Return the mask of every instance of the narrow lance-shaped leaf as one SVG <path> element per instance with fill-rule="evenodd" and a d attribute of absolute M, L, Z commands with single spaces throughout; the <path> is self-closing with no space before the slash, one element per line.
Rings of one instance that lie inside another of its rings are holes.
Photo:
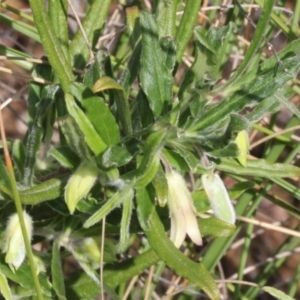
<path fill-rule="evenodd" d="M 165 128 L 159 131 L 151 133 L 147 138 L 144 148 L 144 154 L 141 162 L 139 166 L 136 170 L 130 172 L 123 175 L 121 179 L 128 181 L 133 181 L 134 187 L 139 187 L 146 186 L 154 177 L 158 169 L 159 165 L 159 160 L 158 155 L 164 145 L 165 139 L 168 133 L 168 129 Z"/>
<path fill-rule="evenodd" d="M 141 70 L 140 77 L 142 89 L 147 96 L 150 105 L 155 117 L 158 117 L 162 112 L 165 106 L 171 103 L 172 97 L 172 91 L 173 79 L 172 75 L 166 67 L 164 63 L 163 52 L 160 47 L 157 27 L 153 18 L 148 12 L 143 12 L 141 15 L 142 43 Z"/>
<path fill-rule="evenodd" d="M 40 148 L 43 136 L 46 130 L 46 126 L 44 126 L 43 122 L 49 112 L 51 113 L 50 108 L 54 101 L 54 97 L 59 87 L 55 85 L 45 87 L 41 96 L 41 100 L 38 104 L 38 108 L 34 117 L 33 122 L 29 128 L 25 146 L 26 148 L 26 156 L 24 164 L 24 173 L 23 184 L 28 187 L 32 186 L 33 175 L 36 161 L 36 157 Z"/>
<path fill-rule="evenodd" d="M 271 295 L 275 297 L 280 300 L 294 300 L 294 298 L 293 298 L 279 290 L 273 287 L 266 286 L 262 288 L 262 290 Z"/>
<path fill-rule="evenodd" d="M 220 102 L 212 108 L 204 112 L 200 120 L 194 124 L 189 129 L 190 131 L 194 131 L 206 129 L 223 120 L 228 114 L 240 111 L 245 107 L 254 106 L 266 98 L 272 95 L 288 81 L 294 78 L 298 72 L 300 67 L 300 54 L 292 57 L 287 58 L 283 62 L 287 70 L 279 68 L 274 77 L 274 70 L 272 69 L 263 74 L 259 75 L 250 82 L 249 81 L 242 90 L 235 92 L 232 96 L 228 97 Z"/>
<path fill-rule="evenodd" d="M 92 160 L 88 147 L 85 141 L 83 133 L 80 131 L 79 127 L 72 116 L 68 115 L 67 116 L 58 120 L 58 123 L 63 134 L 66 142 L 71 151 L 72 151 L 76 154 L 82 159 L 87 160 Z"/>
<path fill-rule="evenodd" d="M 101 1 L 93 1 L 90 5 L 87 13 L 84 19 L 82 24 L 84 31 L 89 43 L 89 46 L 94 47 L 94 42 L 95 33 L 99 34 L 107 17 L 107 13 L 111 3 L 111 0 L 103 0 Z M 78 29 L 70 45 L 70 55 L 73 60 L 73 65 L 77 68 L 83 68 L 91 57 L 89 57 L 90 53 L 88 48 L 82 31 L 78 27 Z"/>
<path fill-rule="evenodd" d="M 131 198 L 127 198 L 123 203 L 122 216 L 120 234 L 120 238 L 118 246 L 118 252 L 124 252 L 128 246 L 129 239 L 130 235 L 129 230 L 130 223 L 133 207 L 133 202 Z"/>
<path fill-rule="evenodd" d="M 154 203 L 151 199 L 150 193 L 145 189 L 140 189 L 145 191 L 137 194 L 138 214 L 139 221 L 148 238 L 150 244 L 160 258 L 164 262 L 179 275 L 184 277 L 191 281 L 200 287 L 211 299 L 215 300 L 220 299 L 218 288 L 216 284 L 204 266 L 200 263 L 193 262 L 174 246 L 166 234 L 164 228 L 154 207 Z"/>
<path fill-rule="evenodd" d="M 84 135 L 85 140 L 87 144 L 94 153 L 97 156 L 102 154 L 107 147 L 107 146 L 100 136 L 98 134 L 87 117 L 86 117 L 84 113 L 77 105 L 73 96 L 72 95 L 67 93 L 65 97 L 67 108 L 71 116 L 73 117 L 77 124 L 80 129 Z"/>
<path fill-rule="evenodd" d="M 110 213 L 113 209 L 119 206 L 123 202 L 133 198 L 134 193 L 132 188 L 129 187 L 125 187 L 122 191 L 117 192 L 109 199 L 107 201 L 104 205 L 89 218 L 85 221 L 84 225 L 84 228 L 88 228 L 100 221 L 105 216 Z"/>
<path fill-rule="evenodd" d="M 265 160 L 261 159 L 253 160 L 248 160 L 246 167 L 241 166 L 238 162 L 232 159 L 227 159 L 223 158 L 221 161 L 221 164 L 217 165 L 218 169 L 226 172 L 241 175 L 246 175 L 263 177 L 268 178 L 273 178 L 296 177 L 300 177 L 300 168 L 292 165 L 286 164 L 277 163 L 273 164 L 269 163 Z"/>
<path fill-rule="evenodd" d="M 61 195 L 63 194 L 64 180 L 62 179 L 56 178 L 52 178 L 29 189 L 23 190 L 19 192 L 22 204 L 32 205 L 36 205 L 42 202 L 56 199 L 57 198 Z"/>
<path fill-rule="evenodd" d="M 52 251 L 51 270 L 53 287 L 59 300 L 66 300 L 63 272 L 61 262 L 59 241 L 56 240 L 53 244 Z"/>
<path fill-rule="evenodd" d="M 0 291 L 2 295 L 5 299 L 6 300 L 13 300 L 13 299 L 10 287 L 8 283 L 8 281 L 5 275 L 1 273 L 0 274 Z"/>
<path fill-rule="evenodd" d="M 47 53 L 50 63 L 59 79 L 65 93 L 69 91 L 69 84 L 74 78 L 71 68 L 71 64 L 67 61 L 57 36 L 55 32 L 52 27 L 50 19 L 46 9 L 45 4 L 42 0 L 29 0 L 34 19 L 37 28 L 46 53 Z"/>
<path fill-rule="evenodd" d="M 77 82 L 73 82 L 71 86 L 71 91 L 74 96 L 81 104 L 84 110 L 85 114 L 99 135 L 108 146 L 119 142 L 120 136 L 119 128 L 116 122 L 115 118 L 107 105 L 102 97 L 95 95 L 92 91 L 93 86 L 97 83 L 97 87 L 99 87 L 99 91 L 103 90 L 102 89 L 101 84 L 107 78 L 112 81 L 116 84 L 114 80 L 108 77 L 101 77 L 100 80 L 99 76 L 91 83 L 91 87 L 85 85 Z M 97 65 L 96 61 L 93 66 Z M 97 75 L 95 73 L 92 77 Z"/>
<path fill-rule="evenodd" d="M 58 38 L 63 53 L 68 64 L 70 64 L 69 42 L 68 27 L 68 18 L 67 14 L 68 10 L 68 1 L 66 0 L 62 0 L 58 1 L 49 1 L 49 15 L 51 23 L 53 30 Z"/>

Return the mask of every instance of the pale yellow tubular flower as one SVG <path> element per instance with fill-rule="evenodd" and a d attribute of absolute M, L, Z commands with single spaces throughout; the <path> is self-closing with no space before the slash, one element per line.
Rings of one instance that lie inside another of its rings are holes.
<path fill-rule="evenodd" d="M 96 166 L 89 162 L 85 161 L 80 165 L 72 175 L 68 181 L 66 186 L 64 195 L 65 197 L 65 201 L 71 214 L 73 214 L 79 201 L 83 198 L 86 197 L 89 192 L 95 183 L 98 175 L 98 171 Z"/>
<path fill-rule="evenodd" d="M 13 272 L 18 269 L 23 262 L 25 258 L 26 254 L 25 245 L 19 220 L 17 213 L 15 213 L 9 218 L 6 230 L 6 239 L 5 244 L 3 249 L 3 253 L 6 253 L 5 261 L 9 266 Z M 28 215 L 26 211 L 23 212 L 25 224 L 29 240 L 31 241 L 33 228 L 32 227 L 32 218 Z"/>
<path fill-rule="evenodd" d="M 202 245 L 202 240 L 196 216 L 196 211 L 194 207 L 192 197 L 190 192 L 187 187 L 185 182 L 182 176 L 176 172 L 172 171 L 166 173 L 166 176 L 168 184 L 168 202 L 171 220 L 171 229 L 170 238 L 178 249 L 182 244 L 187 233 L 193 242 L 198 245 Z"/>

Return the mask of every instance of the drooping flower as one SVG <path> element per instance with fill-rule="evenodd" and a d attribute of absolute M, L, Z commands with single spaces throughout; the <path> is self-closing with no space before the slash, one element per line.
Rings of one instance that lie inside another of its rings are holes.
<path fill-rule="evenodd" d="M 187 187 L 185 182 L 182 176 L 176 172 L 172 171 L 166 173 L 166 176 L 168 184 L 168 204 L 170 213 L 171 221 L 171 229 L 170 238 L 178 249 L 182 244 L 185 238 L 186 234 L 190 237 L 193 242 L 198 245 L 202 245 L 202 240 L 196 216 L 196 211 L 194 207 L 192 197 L 190 192 Z"/>
<path fill-rule="evenodd" d="M 25 258 L 26 254 L 25 245 L 20 224 L 18 214 L 16 213 L 9 218 L 6 230 L 6 239 L 5 244 L 3 249 L 3 253 L 6 253 L 5 261 L 13 271 L 17 270 L 23 262 Z M 32 227 L 32 219 L 25 210 L 23 213 L 25 225 L 27 233 L 29 239 L 31 241 L 33 228 Z"/>
<path fill-rule="evenodd" d="M 88 194 L 91 189 L 95 183 L 98 175 L 98 171 L 96 166 L 89 162 L 85 162 L 80 165 L 72 175 L 69 180 L 66 186 L 65 191 L 65 201 L 71 214 L 73 214 L 75 210 L 77 203 Z"/>
<path fill-rule="evenodd" d="M 204 189 L 207 195 L 211 205 L 213 211 L 215 216 L 225 222 L 229 223 L 233 225 L 235 224 L 236 218 L 235 211 L 228 194 L 223 182 L 218 174 L 209 173 L 207 174 L 203 174 L 201 178 Z"/>

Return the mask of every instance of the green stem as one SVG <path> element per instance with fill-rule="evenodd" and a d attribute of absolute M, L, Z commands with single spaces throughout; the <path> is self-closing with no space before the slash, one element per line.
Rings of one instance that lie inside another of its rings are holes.
<path fill-rule="evenodd" d="M 198 13 L 202 0 L 187 0 L 185 10 L 178 28 L 176 36 L 177 50 L 177 62 L 179 63 L 181 60 L 184 53 L 184 51 L 192 35 L 193 31 L 198 15 Z"/>
<path fill-rule="evenodd" d="M 23 238 L 24 240 L 27 257 L 29 261 L 30 266 L 32 275 L 32 277 L 37 295 L 38 300 L 43 300 L 43 297 L 39 281 L 35 267 L 35 264 L 31 247 L 31 245 L 26 228 L 23 214 L 23 210 L 16 183 L 15 175 L 14 172 L 11 159 L 8 151 L 3 123 L 1 111 L 0 109 L 0 125 L 1 135 L 3 143 L 4 154 L 8 173 L 13 197 L 15 204 L 20 224 Z"/>

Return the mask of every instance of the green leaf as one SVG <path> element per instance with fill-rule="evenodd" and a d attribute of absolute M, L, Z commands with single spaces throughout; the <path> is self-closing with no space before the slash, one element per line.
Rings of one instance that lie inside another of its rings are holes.
<path fill-rule="evenodd" d="M 120 227 L 120 238 L 119 243 L 117 247 L 118 248 L 118 252 L 121 253 L 125 251 L 128 246 L 128 242 L 130 241 L 130 234 L 129 229 L 132 212 L 132 211 L 134 207 L 132 198 L 128 198 L 123 202 L 122 217 Z"/>
<path fill-rule="evenodd" d="M 80 83 L 74 82 L 71 87 L 73 95 L 79 100 L 81 104 L 84 109 L 85 114 L 88 118 L 93 126 L 105 143 L 109 146 L 115 144 L 119 142 L 120 136 L 119 128 L 113 115 L 107 105 L 104 101 L 104 99 L 93 94 L 91 90 L 86 86 Z M 96 85 L 102 79 L 96 80 L 95 85 Z M 108 77 L 101 77 L 104 78 L 110 78 Z"/>
<path fill-rule="evenodd" d="M 149 126 L 154 123 L 154 116 L 149 104 L 147 97 L 143 91 L 144 90 L 140 89 L 136 98 L 137 103 L 137 107 L 135 119 L 139 122 L 138 126 L 142 128 L 146 128 Z"/>
<path fill-rule="evenodd" d="M 48 5 L 49 5 L 49 9 L 48 9 L 52 27 L 53 27 L 53 30 L 58 38 L 61 48 L 67 62 L 70 64 L 69 42 L 68 23 L 68 1 L 66 0 L 61 0 L 59 1 L 50 1 Z"/>
<path fill-rule="evenodd" d="M 241 195 L 247 190 L 254 187 L 255 186 L 255 182 L 249 181 L 244 181 L 236 184 L 231 188 L 228 191 L 229 197 L 232 199 L 236 199 Z"/>
<path fill-rule="evenodd" d="M 152 183 L 155 189 L 157 199 L 158 203 L 161 207 L 163 207 L 167 204 L 168 198 L 168 185 L 166 177 L 164 172 L 162 166 L 160 166 L 153 179 Z"/>
<path fill-rule="evenodd" d="M 195 27 L 194 34 L 197 41 L 197 47 L 200 51 L 197 56 L 198 62 L 191 68 L 195 71 L 195 67 L 200 65 L 199 64 L 202 59 L 202 68 L 195 75 L 198 80 L 197 81 L 205 79 L 210 80 L 216 81 L 219 76 L 220 68 L 222 61 L 222 57 L 226 44 L 225 42 L 229 37 L 235 29 L 234 25 L 231 21 L 228 25 L 221 27 L 211 27 L 208 31 L 202 27 Z"/>
<path fill-rule="evenodd" d="M 210 218 L 198 218 L 198 223 L 202 237 L 208 236 L 217 237 L 226 237 L 231 235 L 234 233 L 236 226 L 223 221 L 218 218 L 212 217 Z"/>
<path fill-rule="evenodd" d="M 169 128 L 165 128 L 161 130 L 151 133 L 147 138 L 146 142 L 144 146 L 144 154 L 141 162 L 138 168 L 135 170 L 127 173 L 122 176 L 122 179 L 128 181 L 133 181 L 132 185 L 136 188 L 145 186 L 152 181 L 158 169 L 160 161 L 158 156 L 165 142 L 166 137 L 169 132 Z"/>
<path fill-rule="evenodd" d="M 131 161 L 133 155 L 129 152 L 127 148 L 119 145 L 112 145 L 105 151 L 102 157 L 102 162 L 103 166 L 107 168 L 112 167 L 119 167 L 124 165 Z"/>
<path fill-rule="evenodd" d="M 246 167 L 241 166 L 236 160 L 223 158 L 220 164 L 217 165 L 217 169 L 230 173 L 241 175 L 257 176 L 261 177 L 270 178 L 298 177 L 300 176 L 300 168 L 292 165 L 286 164 L 277 163 L 273 164 L 269 163 L 265 160 L 261 159 L 253 160 L 248 160 Z"/>
<path fill-rule="evenodd" d="M 26 288 L 27 291 L 35 291 L 35 289 L 29 265 L 27 265 L 23 263 L 19 269 L 15 272 L 12 271 L 4 261 L 4 255 L 0 255 L 0 265 L 1 273 L 7 278 L 21 286 L 21 287 Z M 41 286 L 42 294 L 48 297 L 52 297 L 52 288 L 46 275 L 42 274 L 39 274 L 39 281 Z"/>
<path fill-rule="evenodd" d="M 70 299 L 75 300 L 90 299 L 94 299 L 101 294 L 101 290 L 99 285 L 92 280 L 91 279 L 86 273 L 82 273 L 84 274 L 74 276 L 67 280 L 67 291 L 66 291 L 69 298 Z M 116 293 L 105 283 L 104 284 L 104 289 L 108 296 L 113 300 L 120 300 L 120 299 Z"/>
<path fill-rule="evenodd" d="M 4 165 L 2 160 L 0 160 L 0 182 L 5 188 L 5 189 L 9 191 L 10 194 L 11 185 L 10 180 L 6 167 Z"/>
<path fill-rule="evenodd" d="M 158 170 L 158 169 L 160 165 L 160 160 L 158 156 L 155 156 L 150 160 L 146 163 L 142 163 L 146 160 L 144 159 L 141 164 L 141 165 L 138 169 L 131 172 L 127 173 L 121 177 L 124 180 L 129 183 L 132 187 L 137 188 L 144 187 L 150 183 L 153 179 Z"/>
<path fill-rule="evenodd" d="M 159 117 L 166 105 L 170 104 L 172 99 L 172 91 L 173 79 L 172 75 L 168 70 L 164 63 L 163 52 L 160 47 L 157 27 L 153 18 L 149 13 L 145 12 L 141 13 L 142 45 L 141 68 L 140 78 L 142 88 L 147 97 L 150 105 L 155 117 Z"/>
<path fill-rule="evenodd" d="M 86 66 L 86 70 L 87 69 L 84 75 L 83 82 L 83 84 L 91 89 L 96 81 L 101 77 L 103 76 L 100 64 L 103 61 L 100 61 L 102 57 L 101 56 L 97 51 L 97 58 L 92 62 Z M 74 82 L 73 85 L 76 83 L 76 84 L 80 84 L 78 82 Z"/>
<path fill-rule="evenodd" d="M 150 230 L 149 224 L 148 220 L 150 215 L 152 215 L 152 214 L 155 209 L 155 207 L 152 202 L 155 197 L 155 195 L 153 189 L 140 188 L 136 190 L 136 192 L 137 210 L 138 218 L 140 224 L 143 230 Z"/>
<path fill-rule="evenodd" d="M 248 67 L 256 52 L 261 45 L 261 44 L 265 37 L 265 33 L 269 19 L 273 10 L 274 5 L 275 1 L 273 0 L 269 0 L 271 1 L 265 1 L 261 16 L 260 17 L 257 25 L 256 26 L 254 35 L 251 40 L 251 42 L 248 48 L 245 56 L 242 62 L 234 74 L 228 81 L 224 86 L 228 86 L 238 79 L 247 68 Z M 241 7 L 239 2 L 235 3 L 237 4 L 239 8 L 243 10 L 243 8 Z"/>
<path fill-rule="evenodd" d="M 28 127 L 30 128 L 35 120 L 41 99 L 41 95 L 43 88 L 44 90 L 44 85 L 35 82 L 31 82 L 29 87 L 28 96 L 28 103 L 27 107 L 28 115 Z M 53 72 L 51 66 L 47 64 L 43 65 L 37 64 L 34 68 L 32 74 L 33 77 L 36 77 L 41 78 L 47 81 L 48 81 L 52 80 Z M 44 56 L 42 59 L 47 60 Z"/>
<path fill-rule="evenodd" d="M 162 153 L 166 158 L 171 165 L 176 169 L 189 172 L 190 170 L 190 169 L 184 158 L 172 150 L 171 150 L 164 148 L 162 151 Z"/>
<path fill-rule="evenodd" d="M 46 181 L 29 189 L 20 191 L 19 192 L 22 204 L 35 205 L 36 205 L 42 202 L 56 199 L 57 198 L 61 195 L 63 194 L 64 183 L 65 181 L 61 179 L 57 178 L 53 178 Z"/>
<path fill-rule="evenodd" d="M 139 17 L 139 8 L 136 6 L 126 7 L 126 21 L 129 34 L 130 38 L 130 43 L 132 48 L 135 48 L 138 44 L 141 34 L 140 30 Z"/>
<path fill-rule="evenodd" d="M 274 76 L 274 70 L 272 69 L 264 73 L 257 74 L 256 78 L 246 84 L 242 90 L 236 91 L 233 95 L 226 98 L 208 110 L 202 115 L 201 119 L 189 128 L 190 131 L 202 130 L 214 126 L 228 116 L 228 115 L 241 110 L 245 107 L 253 106 L 272 95 L 288 81 L 294 78 L 299 71 L 300 63 L 300 55 L 287 58 L 283 62 L 287 70 L 282 70 L 280 67 Z"/>
<path fill-rule="evenodd" d="M 122 86 L 123 86 L 125 91 L 128 93 L 130 87 L 134 81 L 137 77 L 140 70 L 140 63 L 142 46 L 140 41 L 134 48 L 131 56 L 123 73 L 119 81 Z"/>
<path fill-rule="evenodd" d="M 6 14 L 1 13 L 0 16 L 0 22 L 7 25 L 13 29 L 23 34 L 27 37 L 36 41 L 37 42 L 41 42 L 40 37 L 35 26 L 31 25 L 28 24 L 23 21 L 19 21 L 10 17 Z"/>
<path fill-rule="evenodd" d="M 13 300 L 12 294 L 6 276 L 1 273 L 0 274 L 0 290 L 1 294 L 5 299 L 6 300 Z"/>
<path fill-rule="evenodd" d="M 172 73 L 174 68 L 176 64 L 176 45 L 174 39 L 170 36 L 168 36 L 161 39 L 160 40 L 160 46 L 162 50 L 163 54 L 163 62 L 170 73 Z"/>
<path fill-rule="evenodd" d="M 177 52 L 177 62 L 180 62 L 184 53 L 186 47 L 192 35 L 193 29 L 196 23 L 198 17 L 198 13 L 200 8 L 201 2 L 201 0 L 195 0 L 191 1 L 187 1 L 186 4 L 185 9 L 176 34 Z"/>
<path fill-rule="evenodd" d="M 159 36 L 160 38 L 173 36 L 175 35 L 176 27 L 176 14 L 177 10 L 178 0 L 175 0 L 170 2 L 162 1 L 158 1 L 157 8 L 156 6 L 155 16 L 158 29 Z M 175 59 L 176 61 L 176 57 L 175 55 Z"/>
<path fill-rule="evenodd" d="M 261 64 L 249 71 L 245 74 L 231 86 L 226 89 L 226 93 L 232 93 L 242 88 L 247 85 L 251 86 L 251 82 L 253 82 L 256 78 L 262 74 L 268 73 L 270 72 L 271 77 L 277 77 L 277 72 L 280 68 L 282 72 L 286 72 L 278 64 L 278 59 L 280 59 L 283 65 L 287 72 L 289 72 L 289 66 L 285 67 L 285 60 L 289 60 L 289 59 L 300 55 L 300 40 L 298 39 L 293 41 L 286 47 L 275 55 L 267 59 Z M 294 65 L 297 66 L 297 60 Z M 273 101 L 274 103 L 274 98 Z"/>
<path fill-rule="evenodd" d="M 208 198 L 204 190 L 198 190 L 192 192 L 192 196 L 195 208 L 198 213 L 202 213 L 205 212 L 211 208 Z"/>
<path fill-rule="evenodd" d="M 133 190 L 129 187 L 125 187 L 122 191 L 117 192 L 109 199 L 107 201 L 103 206 L 90 217 L 86 220 L 83 226 L 84 228 L 88 228 L 90 227 L 101 220 L 104 216 L 108 215 L 111 211 L 117 207 L 125 201 L 126 201 L 133 198 L 134 194 Z"/>
<path fill-rule="evenodd" d="M 82 26 L 84 29 L 85 36 L 87 37 L 89 45 L 93 48 L 98 39 L 99 36 L 104 24 L 107 17 L 107 13 L 111 3 L 111 0 L 104 0 L 100 1 L 93 1 L 90 5 L 88 10 L 82 22 Z M 90 56 L 89 47 L 87 47 L 85 37 L 79 27 L 70 45 L 70 55 L 73 60 L 73 66 L 77 68 L 83 68 L 86 64 L 91 58 Z"/>
<path fill-rule="evenodd" d="M 58 123 L 65 138 L 65 140 L 71 151 L 75 154 L 82 159 L 88 160 L 92 159 L 88 148 L 84 139 L 84 135 L 79 129 L 79 127 L 72 116 L 68 115 L 62 119 L 59 120 Z M 54 152 L 55 154 L 55 150 L 53 150 Z"/>
<path fill-rule="evenodd" d="M 76 248 L 76 244 L 68 243 L 69 244 L 64 244 L 64 248 L 65 246 L 72 254 L 72 255 L 87 275 L 98 285 L 100 285 L 99 275 L 97 273 L 94 269 L 86 254 L 81 251 L 80 246 Z"/>
<path fill-rule="evenodd" d="M 13 57 L 30 58 L 30 55 L 21 51 L 19 51 L 10 47 L 2 45 L 0 45 L 0 55 L 9 57 L 11 60 L 12 58 Z M 31 71 L 33 68 L 34 63 L 25 60 L 21 60 L 17 59 L 12 61 L 14 62 L 13 63 L 20 66 L 21 67 L 26 70 Z M 29 98 L 28 101 L 29 103 Z"/>
<path fill-rule="evenodd" d="M 107 146 L 103 140 L 98 134 L 89 120 L 82 110 L 78 107 L 73 96 L 72 95 L 67 93 L 65 97 L 67 108 L 70 114 L 74 119 L 84 136 L 85 141 L 90 148 L 94 153 L 96 156 L 100 155 L 104 152 L 107 147 Z"/>
<path fill-rule="evenodd" d="M 13 144 L 12 157 L 16 167 L 20 175 L 20 178 L 23 179 L 24 175 L 24 164 L 26 155 L 26 151 L 24 146 L 22 142 L 19 140 L 15 140 Z"/>
<path fill-rule="evenodd" d="M 114 97 L 115 103 L 116 101 L 118 117 L 126 134 L 127 134 L 131 133 L 132 129 L 131 121 L 131 117 L 129 105 L 128 98 L 124 89 L 121 85 L 120 85 L 113 79 L 107 76 L 104 76 L 96 81 L 93 87 L 93 92 L 95 93 L 111 89 L 113 90 Z"/>
<path fill-rule="evenodd" d="M 271 114 L 277 112 L 281 107 L 282 106 L 280 102 L 278 101 L 274 101 L 274 98 L 272 97 L 268 97 L 262 101 L 249 113 L 246 116 L 250 123 L 255 123 L 261 120 L 267 114 Z"/>
<path fill-rule="evenodd" d="M 99 97 L 96 96 L 83 99 L 82 104 L 85 110 L 86 115 L 91 122 L 95 129 L 103 140 L 108 146 L 115 144 L 119 142 L 120 136 L 119 128 L 114 117 L 107 106 L 103 99 Z"/>
<path fill-rule="evenodd" d="M 61 166 L 71 169 L 73 169 L 77 166 L 78 166 L 80 162 L 80 158 L 68 147 L 64 146 L 59 146 L 54 148 L 53 148 L 48 151 L 48 155 L 51 156 L 58 161 Z"/>
<path fill-rule="evenodd" d="M 48 56 L 50 63 L 59 79 L 64 92 L 69 92 L 69 87 L 70 81 L 72 81 L 74 77 L 72 72 L 71 65 L 66 58 L 62 49 L 59 41 L 53 28 L 47 11 L 44 2 L 41 0 L 30 0 L 30 5 L 33 15 L 36 27 L 38 31 L 45 51 Z"/>
<path fill-rule="evenodd" d="M 59 86 L 55 85 L 45 86 L 42 92 L 40 101 L 37 105 L 37 109 L 32 123 L 28 130 L 28 134 L 26 140 L 25 146 L 26 150 L 26 158 L 24 164 L 24 173 L 23 184 L 27 187 L 32 186 L 35 164 L 36 164 L 36 156 L 40 150 L 42 139 L 44 135 L 48 130 L 47 125 L 44 121 L 49 113 L 52 114 L 51 108 L 54 101 L 55 94 L 58 90 Z"/>
<path fill-rule="evenodd" d="M 60 247 L 59 242 L 57 239 L 53 244 L 52 251 L 51 270 L 53 289 L 54 289 L 59 300 L 66 300 L 65 288 L 64 283 L 64 277 L 62 268 L 62 264 L 60 254 Z"/>
<path fill-rule="evenodd" d="M 174 152 L 178 153 L 186 162 L 188 164 L 189 168 L 191 171 L 195 171 L 196 170 L 199 163 L 199 159 L 190 151 L 187 149 L 183 147 L 178 146 L 174 147 Z"/>
<path fill-rule="evenodd" d="M 144 191 L 143 193 L 146 197 L 137 197 L 138 211 L 138 216 L 140 223 L 148 238 L 150 244 L 160 258 L 162 260 L 179 275 L 189 280 L 205 291 L 206 294 L 212 299 L 220 299 L 218 288 L 216 284 L 204 266 L 200 263 L 193 262 L 178 250 L 166 235 L 164 228 L 155 210 L 148 207 L 154 206 L 150 196 Z M 144 224 L 148 224 L 145 227 Z"/>
<path fill-rule="evenodd" d="M 295 300 L 295 299 L 289 296 L 283 292 L 273 287 L 266 286 L 261 289 L 271 295 L 280 300 Z"/>

